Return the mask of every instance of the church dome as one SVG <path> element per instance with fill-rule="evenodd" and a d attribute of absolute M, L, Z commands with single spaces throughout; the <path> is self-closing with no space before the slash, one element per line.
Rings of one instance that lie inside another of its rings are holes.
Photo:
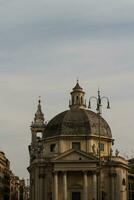
<path fill-rule="evenodd" d="M 72 109 L 63 112 L 54 117 L 47 125 L 45 131 L 45 137 L 61 136 L 99 136 L 99 123 L 98 114 L 95 113 L 90 110 L 84 109 Z M 110 128 L 107 122 L 101 117 L 100 118 L 100 132 L 101 136 L 109 138 L 112 138 L 112 136 Z"/>
<path fill-rule="evenodd" d="M 78 80 L 76 84 L 76 85 L 71 93 L 71 99 L 69 103 L 70 110 L 65 111 L 59 114 L 52 119 L 47 125 L 44 134 L 45 137 L 62 136 L 94 136 L 99 136 L 99 116 L 100 118 L 100 135 L 108 138 L 112 138 L 112 136 L 110 128 L 107 122 L 98 114 L 90 110 L 86 109 L 85 92 L 84 92 L 82 87 L 80 87 Z"/>

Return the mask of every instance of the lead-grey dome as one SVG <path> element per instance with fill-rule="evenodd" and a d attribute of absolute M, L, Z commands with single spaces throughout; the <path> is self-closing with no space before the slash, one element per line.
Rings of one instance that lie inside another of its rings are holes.
<path fill-rule="evenodd" d="M 94 112 L 90 110 L 84 109 L 72 109 L 63 112 L 57 115 L 47 124 L 44 134 L 45 137 L 62 136 L 62 135 L 73 136 L 77 135 L 84 136 L 99 135 L 99 126 L 98 121 L 99 123 L 98 117 L 100 116 Z M 101 117 L 100 118 L 100 126 L 101 136 L 107 137 L 108 138 L 112 138 L 112 136 L 110 128 L 107 122 Z"/>

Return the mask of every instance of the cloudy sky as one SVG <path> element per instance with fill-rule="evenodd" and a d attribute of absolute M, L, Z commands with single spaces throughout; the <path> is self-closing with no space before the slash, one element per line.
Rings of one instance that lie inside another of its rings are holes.
<path fill-rule="evenodd" d="M 106 95 L 110 98 L 111 106 L 111 111 L 106 111 L 104 101 L 104 106 L 103 115 L 110 124 L 115 141 L 115 145 L 120 151 L 122 155 L 131 157 L 134 156 L 134 122 L 133 124 L 134 99 L 134 4 L 133 0 L 56 0 L 0 0 L 0 114 L 0 149 L 4 151 L 11 162 L 11 167 L 16 175 L 26 178 L 28 175 L 26 168 L 29 162 L 28 147 L 31 138 L 30 125 L 37 107 L 38 96 L 42 97 L 42 107 L 47 121 L 51 119 L 53 116 L 62 111 L 68 109 L 68 101 L 70 97 L 70 92 L 76 81 L 78 76 L 81 86 L 86 90 L 87 101 L 91 95 L 96 95 L 98 87 L 101 89 L 102 95 Z"/>

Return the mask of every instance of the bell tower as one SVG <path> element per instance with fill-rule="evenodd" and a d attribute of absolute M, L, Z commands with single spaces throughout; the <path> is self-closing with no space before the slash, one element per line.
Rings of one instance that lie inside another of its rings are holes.
<path fill-rule="evenodd" d="M 83 88 L 80 87 L 78 79 L 75 87 L 74 87 L 72 92 L 70 93 L 71 95 L 71 100 L 69 101 L 69 105 L 70 109 L 77 109 L 81 108 L 82 109 L 86 108 L 85 91 L 84 93 Z"/>
<path fill-rule="evenodd" d="M 43 193 L 44 195 L 44 169 L 45 169 L 40 160 L 43 159 L 43 136 L 46 126 L 44 115 L 42 111 L 40 98 L 39 97 L 38 103 L 37 110 L 35 114 L 34 120 L 31 125 L 31 145 L 29 145 L 30 164 L 30 165 L 28 168 L 28 170 L 30 174 L 30 184 L 31 188 L 30 195 L 31 195 L 30 199 L 35 200 L 44 200 Z M 44 199 L 47 200 L 47 198 Z"/>

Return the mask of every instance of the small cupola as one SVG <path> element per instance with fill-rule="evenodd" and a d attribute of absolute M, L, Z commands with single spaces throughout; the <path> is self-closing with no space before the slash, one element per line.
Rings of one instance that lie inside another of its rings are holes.
<path fill-rule="evenodd" d="M 77 82 L 74 88 L 73 87 L 73 91 L 69 94 L 71 94 L 71 99 L 69 103 L 70 110 L 71 109 L 78 109 L 82 108 L 82 109 L 86 108 L 85 93 L 86 92 L 84 92 L 82 87 L 80 87 L 78 79 Z"/>

